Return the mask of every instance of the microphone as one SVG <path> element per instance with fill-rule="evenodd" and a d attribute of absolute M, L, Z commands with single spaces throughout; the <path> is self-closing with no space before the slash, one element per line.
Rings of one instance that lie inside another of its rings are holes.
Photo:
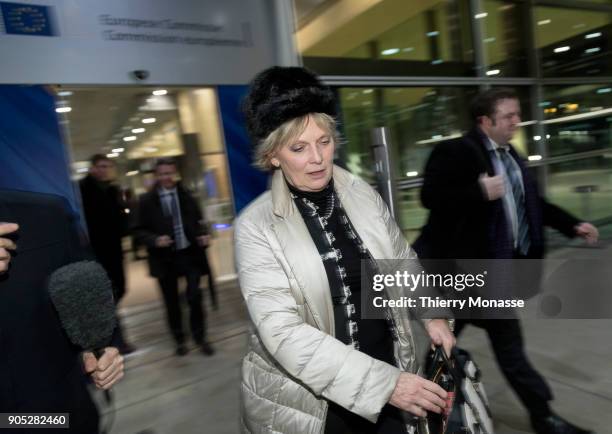
<path fill-rule="evenodd" d="M 71 342 L 86 351 L 92 351 L 98 360 L 104 353 L 104 347 L 109 345 L 116 325 L 115 306 L 113 298 L 112 285 L 104 268 L 95 261 L 80 261 L 62 267 L 53 272 L 48 283 L 49 294 L 57 312 L 62 326 Z M 105 389 L 104 393 L 107 402 L 111 403 L 111 399 L 109 391 Z"/>
<path fill-rule="evenodd" d="M 111 282 L 102 266 L 95 261 L 80 261 L 59 268 L 51 275 L 48 286 L 51 299 L 59 316 L 60 321 L 71 342 L 84 350 L 98 352 L 110 343 L 116 323 L 115 310 Z M 103 354 L 95 355 L 99 358 Z"/>
<path fill-rule="evenodd" d="M 69 264 L 55 270 L 49 279 L 49 294 L 56 310 L 63 328 L 71 342 L 86 351 L 92 351 L 97 360 L 104 354 L 104 348 L 110 344 L 117 321 L 115 314 L 115 303 L 113 299 L 113 286 L 104 269 L 101 265 L 93 261 L 82 261 Z M 104 390 L 104 397 L 108 405 L 112 405 L 112 398 L 109 390 Z M 109 431 L 104 428 L 103 433 Z"/>

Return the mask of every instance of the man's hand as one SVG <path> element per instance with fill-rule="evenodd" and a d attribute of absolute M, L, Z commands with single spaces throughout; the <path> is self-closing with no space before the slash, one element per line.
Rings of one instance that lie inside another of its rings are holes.
<path fill-rule="evenodd" d="M 19 226 L 14 223 L 0 223 L 0 275 L 8 270 L 11 257 L 9 250 L 15 250 L 16 246 L 12 240 L 3 237 L 3 236 L 14 232 L 18 230 Z"/>
<path fill-rule="evenodd" d="M 581 237 L 590 245 L 594 244 L 598 241 L 599 233 L 597 228 L 593 225 L 587 222 L 582 222 L 575 226 L 576 235 Z"/>
<path fill-rule="evenodd" d="M 402 372 L 399 377 L 389 403 L 400 409 L 411 413 L 420 417 L 425 417 L 428 411 L 436 413 L 442 413 L 446 407 L 446 402 L 447 392 L 435 383 L 410 373 Z"/>
<path fill-rule="evenodd" d="M 86 373 L 91 375 L 92 379 L 97 387 L 101 389 L 108 390 L 124 376 L 124 365 L 123 358 L 119 353 L 118 349 L 114 347 L 106 347 L 101 358 L 98 361 L 92 352 L 83 352 L 83 362 Z"/>
<path fill-rule="evenodd" d="M 203 247 L 205 247 L 209 245 L 210 241 L 210 236 L 208 235 L 202 235 L 197 237 L 198 244 Z"/>
<path fill-rule="evenodd" d="M 502 197 L 505 193 L 505 188 L 504 179 L 502 175 L 497 175 L 492 177 L 485 173 L 480 175 L 479 180 L 480 185 L 483 191 L 484 196 L 487 201 L 491 201 L 496 200 Z"/>
<path fill-rule="evenodd" d="M 171 246 L 174 242 L 170 236 L 166 235 L 162 235 L 162 236 L 157 237 L 155 241 L 155 246 L 159 248 L 165 248 Z"/>
<path fill-rule="evenodd" d="M 433 344 L 438 345 L 442 345 L 446 354 L 450 357 L 452 348 L 456 345 L 456 339 L 449 326 L 447 320 L 443 319 L 431 319 L 425 324 L 425 328 Z"/>

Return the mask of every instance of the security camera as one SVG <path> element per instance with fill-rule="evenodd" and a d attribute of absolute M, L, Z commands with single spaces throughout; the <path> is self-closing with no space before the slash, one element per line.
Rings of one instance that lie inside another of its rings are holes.
<path fill-rule="evenodd" d="M 145 70 L 135 70 L 131 73 L 133 77 L 134 78 L 139 81 L 143 81 L 147 79 L 150 76 L 149 71 Z"/>

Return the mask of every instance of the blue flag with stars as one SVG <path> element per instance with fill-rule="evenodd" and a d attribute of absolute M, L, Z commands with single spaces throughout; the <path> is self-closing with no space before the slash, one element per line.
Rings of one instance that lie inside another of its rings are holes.
<path fill-rule="evenodd" d="M 2 23 L 4 27 L 4 33 L 14 35 L 51 36 L 57 36 L 58 34 L 56 26 L 53 19 L 53 11 L 51 6 L 47 6 L 7 2 L 0 2 L 0 10 L 2 17 Z"/>

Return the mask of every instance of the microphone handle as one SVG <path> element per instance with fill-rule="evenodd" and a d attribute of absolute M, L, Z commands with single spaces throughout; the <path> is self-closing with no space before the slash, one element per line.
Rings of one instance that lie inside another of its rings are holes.
<path fill-rule="evenodd" d="M 93 353 L 97 360 L 99 360 L 103 355 L 105 351 L 104 348 L 98 348 L 93 350 Z M 103 392 L 105 397 L 106 403 L 110 405 L 112 401 L 111 395 L 109 389 L 104 389 Z"/>

